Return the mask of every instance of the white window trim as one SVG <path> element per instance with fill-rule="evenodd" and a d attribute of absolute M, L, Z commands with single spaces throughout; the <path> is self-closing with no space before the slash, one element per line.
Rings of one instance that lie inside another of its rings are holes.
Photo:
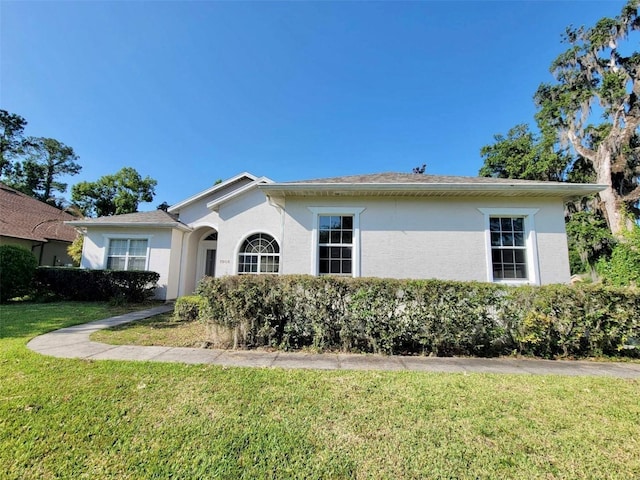
<path fill-rule="evenodd" d="M 258 230 L 252 230 L 244 236 L 241 239 L 236 245 L 234 252 L 234 258 L 232 263 L 233 269 L 233 275 L 239 275 L 239 259 L 240 251 L 246 239 L 253 235 L 258 234 L 266 234 L 271 236 L 276 241 L 278 245 L 280 250 L 279 257 L 279 267 L 277 273 L 263 273 L 261 274 L 276 275 L 281 275 L 283 266 L 282 261 L 283 256 L 282 253 L 283 249 L 281 240 L 269 230 L 263 229 Z M 256 274 L 260 274 L 259 272 Z"/>
<path fill-rule="evenodd" d="M 540 285 L 540 274 L 537 244 L 537 239 L 534 216 L 540 210 L 536 208 L 477 208 L 484 216 L 484 222 L 485 234 L 487 282 L 520 285 L 525 284 L 536 285 Z M 490 217 L 523 217 L 524 223 L 526 241 L 527 263 L 528 279 L 500 279 L 494 280 L 493 275 L 492 253 L 490 229 Z"/>
<path fill-rule="evenodd" d="M 360 214 L 367 208 L 363 207 L 307 207 L 313 214 L 313 219 L 311 243 L 311 266 L 310 271 L 312 275 L 319 276 L 319 217 L 323 215 L 348 216 L 353 216 L 353 226 L 352 277 L 361 277 L 360 246 Z"/>
<path fill-rule="evenodd" d="M 124 234 L 102 234 L 105 240 L 105 244 L 103 260 L 103 269 L 106 269 L 108 261 L 110 244 L 111 240 L 116 239 L 147 240 L 147 249 L 145 257 L 145 271 L 149 270 L 150 257 L 151 243 L 151 239 L 154 235 Z"/>

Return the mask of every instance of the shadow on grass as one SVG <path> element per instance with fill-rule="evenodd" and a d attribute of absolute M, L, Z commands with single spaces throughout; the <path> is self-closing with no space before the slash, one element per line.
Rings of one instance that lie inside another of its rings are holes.
<path fill-rule="evenodd" d="M 132 329 L 142 326 L 158 330 L 167 329 L 174 329 L 185 325 L 188 322 L 174 320 L 171 312 L 140 320 L 108 328 L 109 331 L 124 331 Z"/>

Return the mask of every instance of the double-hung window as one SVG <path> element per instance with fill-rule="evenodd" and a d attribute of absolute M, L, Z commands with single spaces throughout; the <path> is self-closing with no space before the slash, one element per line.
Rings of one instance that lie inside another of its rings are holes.
<path fill-rule="evenodd" d="M 481 208 L 479 209 L 485 216 L 485 232 L 487 255 L 487 274 L 488 280 L 494 282 L 538 284 L 540 276 L 537 255 L 537 242 L 534 221 L 534 216 L 539 209 L 517 208 Z"/>
<path fill-rule="evenodd" d="M 107 257 L 106 268 L 112 270 L 145 270 L 147 263 L 148 239 L 112 238 L 109 242 Z"/>
<path fill-rule="evenodd" d="M 523 217 L 490 217 L 491 252 L 493 280 L 507 280 L 511 279 L 528 280 L 527 255 L 526 241 Z"/>
<path fill-rule="evenodd" d="M 362 207 L 315 207 L 307 207 L 313 214 L 312 232 L 311 273 L 315 275 L 335 275 L 359 277 L 361 273 L 360 268 L 360 215 L 366 209 Z"/>
<path fill-rule="evenodd" d="M 318 273 L 321 275 L 331 274 L 336 275 L 347 275 L 351 276 L 353 272 L 353 216 L 349 215 L 320 215 L 318 219 L 319 253 L 319 260 Z"/>

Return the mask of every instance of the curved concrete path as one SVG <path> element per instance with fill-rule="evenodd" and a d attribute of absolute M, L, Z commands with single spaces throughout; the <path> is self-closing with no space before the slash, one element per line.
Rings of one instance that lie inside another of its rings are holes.
<path fill-rule="evenodd" d="M 640 378 L 640 363 L 540 360 L 496 358 L 452 358 L 409 356 L 391 356 L 356 354 L 325 354 L 224 350 L 151 346 L 117 346 L 90 341 L 89 336 L 96 331 L 163 313 L 173 310 L 173 305 L 162 306 L 61 329 L 34 338 L 26 345 L 32 350 L 45 355 L 68 358 L 152 361 L 247 367 L 263 367 L 364 370 L 402 370 L 436 372 L 530 374 L 553 374 L 575 376 L 604 376 L 626 378 Z"/>

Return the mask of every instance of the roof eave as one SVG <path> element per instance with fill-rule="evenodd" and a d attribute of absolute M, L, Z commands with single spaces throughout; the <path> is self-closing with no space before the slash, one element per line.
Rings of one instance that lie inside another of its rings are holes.
<path fill-rule="evenodd" d="M 29 236 L 18 234 L 9 234 L 0 232 L 0 237 L 16 238 L 17 239 L 33 241 L 41 242 L 45 242 L 49 241 L 46 238 L 42 237 L 33 236 Z"/>
<path fill-rule="evenodd" d="M 432 194 L 470 195 L 477 194 L 494 194 L 498 196 L 519 196 L 538 195 L 568 198 L 579 197 L 596 193 L 608 187 L 606 185 L 588 184 L 555 183 L 551 184 L 537 183 L 528 184 L 516 183 L 487 184 L 465 183 L 433 183 L 425 184 L 405 183 L 401 184 L 369 183 L 350 184 L 320 183 L 313 184 L 305 183 L 294 183 L 282 184 L 275 183 L 257 186 L 266 193 L 281 196 L 318 193 L 323 194 L 334 192 L 340 194 L 376 195 L 382 193 L 389 194 L 396 193 L 400 194 L 413 193 L 428 196 Z"/>
<path fill-rule="evenodd" d="M 142 228 L 155 228 L 176 229 L 184 231 L 191 231 L 192 229 L 186 225 L 180 222 L 165 223 L 149 222 L 95 222 L 73 221 L 65 221 L 64 223 L 74 227 L 87 228 L 93 227 L 106 228 L 129 228 L 133 227 Z"/>

